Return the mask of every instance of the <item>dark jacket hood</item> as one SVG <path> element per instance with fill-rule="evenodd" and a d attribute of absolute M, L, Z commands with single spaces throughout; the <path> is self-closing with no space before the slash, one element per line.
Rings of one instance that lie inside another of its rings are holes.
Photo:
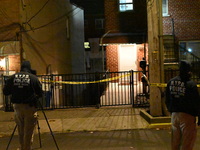
<path fill-rule="evenodd" d="M 21 67 L 21 71 L 30 72 L 31 74 L 31 66 L 30 61 L 23 61 Z"/>
<path fill-rule="evenodd" d="M 186 60 L 182 60 L 181 62 L 180 60 L 179 69 L 180 73 L 180 77 L 185 80 L 188 80 L 190 78 L 191 74 L 189 72 L 193 71 L 192 70 L 191 64 L 187 61 Z"/>

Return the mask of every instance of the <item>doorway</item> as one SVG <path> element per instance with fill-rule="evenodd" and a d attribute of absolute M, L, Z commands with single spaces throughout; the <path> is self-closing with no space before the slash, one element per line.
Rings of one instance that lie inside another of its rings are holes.
<path fill-rule="evenodd" d="M 132 70 L 136 71 L 138 69 L 137 66 L 137 45 L 135 44 L 130 44 L 126 45 L 119 45 L 118 50 L 118 65 L 119 71 L 127 71 Z"/>

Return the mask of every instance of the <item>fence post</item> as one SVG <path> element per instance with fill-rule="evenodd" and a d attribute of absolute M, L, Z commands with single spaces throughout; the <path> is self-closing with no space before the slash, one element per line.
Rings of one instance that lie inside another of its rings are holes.
<path fill-rule="evenodd" d="M 100 90 L 100 83 L 94 83 L 94 84 L 96 88 L 94 88 L 98 91 L 96 91 L 97 93 L 95 95 L 97 94 L 98 95 L 93 97 L 97 98 L 95 100 L 96 104 L 96 108 L 99 109 L 100 107 L 100 95 L 101 97 Z M 100 79 L 100 73 L 99 72 L 95 72 L 95 81 L 101 80 Z"/>
<path fill-rule="evenodd" d="M 55 84 L 52 82 L 50 82 L 50 86 L 51 96 L 50 107 L 52 107 L 52 109 L 55 109 L 55 105 L 54 98 L 55 100 L 54 95 L 54 88 Z M 53 81 L 54 77 L 53 79 L 53 74 L 50 74 L 50 81 Z"/>
<path fill-rule="evenodd" d="M 132 107 L 134 107 L 134 71 L 132 70 L 128 71 L 130 72 L 130 98 L 132 103 Z"/>

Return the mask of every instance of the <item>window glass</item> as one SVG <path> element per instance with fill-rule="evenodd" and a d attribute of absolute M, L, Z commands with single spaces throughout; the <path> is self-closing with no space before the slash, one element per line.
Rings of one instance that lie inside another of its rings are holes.
<path fill-rule="evenodd" d="M 122 12 L 133 10 L 133 0 L 119 0 L 119 10 Z"/>
<path fill-rule="evenodd" d="M 168 0 L 162 0 L 162 10 L 163 16 L 168 16 Z"/>
<path fill-rule="evenodd" d="M 194 41 L 190 42 L 187 42 L 187 50 L 192 53 L 198 57 L 200 57 L 200 51 L 199 53 L 200 45 L 200 40 L 199 42 L 197 41 L 192 42 Z"/>
<path fill-rule="evenodd" d="M 120 0 L 120 3 L 133 3 L 133 0 Z"/>
<path fill-rule="evenodd" d="M 120 11 L 124 12 L 123 11 L 133 10 L 133 5 L 131 4 L 123 4 L 125 5 L 120 5 Z"/>
<path fill-rule="evenodd" d="M 180 52 L 189 52 L 198 57 L 200 57 L 200 50 L 199 52 L 200 46 L 200 41 L 181 41 L 180 44 Z"/>

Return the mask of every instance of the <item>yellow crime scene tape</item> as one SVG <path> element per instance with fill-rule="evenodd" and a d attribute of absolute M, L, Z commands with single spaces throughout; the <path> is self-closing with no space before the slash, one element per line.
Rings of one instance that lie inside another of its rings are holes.
<path fill-rule="evenodd" d="M 167 84 L 165 83 L 150 83 L 150 86 L 159 87 L 167 87 Z"/>
<path fill-rule="evenodd" d="M 128 73 L 127 74 L 115 77 L 105 79 L 101 80 L 93 81 L 87 81 L 83 82 L 77 81 L 57 81 L 43 80 L 39 80 L 42 82 L 49 82 L 53 83 L 66 84 L 85 84 L 98 83 L 111 81 L 126 77 L 131 75 L 132 74 Z"/>
<path fill-rule="evenodd" d="M 167 83 L 150 83 L 150 86 L 159 87 L 167 87 Z M 197 84 L 198 89 L 200 86 L 200 84 Z"/>
<path fill-rule="evenodd" d="M 101 80 L 93 81 L 87 81 L 83 82 L 77 81 L 58 81 L 54 80 L 56 81 L 45 80 L 41 80 L 41 82 L 53 83 L 64 84 L 84 84 L 99 83 L 106 82 L 115 80 L 126 77 L 131 75 L 131 73 L 127 73 L 127 74 L 119 76 L 114 77 Z M 151 83 L 148 85 L 155 87 L 167 87 L 167 83 Z M 200 84 L 197 84 L 198 89 L 200 86 Z"/>

